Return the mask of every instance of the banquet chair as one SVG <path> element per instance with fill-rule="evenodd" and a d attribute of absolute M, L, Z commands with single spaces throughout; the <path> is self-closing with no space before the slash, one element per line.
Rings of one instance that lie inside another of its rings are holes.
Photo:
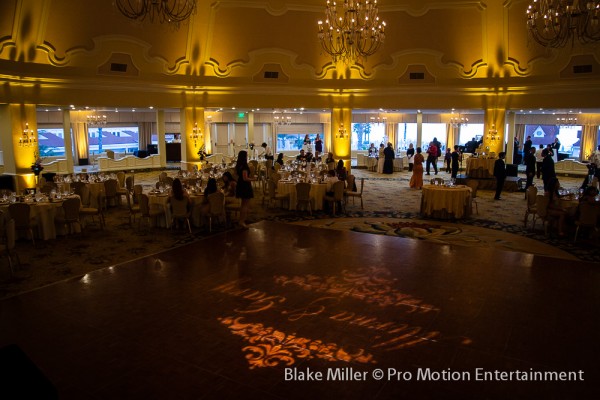
<path fill-rule="evenodd" d="M 141 209 L 137 203 L 133 201 L 132 196 L 133 192 L 127 191 L 126 194 L 126 198 L 129 211 L 129 225 L 131 226 L 135 221 L 135 217 L 136 215 L 141 213 Z"/>
<path fill-rule="evenodd" d="M 280 203 L 281 208 L 283 208 L 283 201 L 287 200 L 289 203 L 289 194 L 278 194 L 277 191 L 277 183 L 272 179 L 271 178 L 268 182 L 268 202 L 267 206 L 270 208 L 275 201 L 279 201 Z"/>
<path fill-rule="evenodd" d="M 10 276 L 13 277 L 15 269 L 13 263 L 12 258 L 13 254 L 16 257 L 17 263 L 20 267 L 20 262 L 18 254 L 15 249 L 16 249 L 15 224 L 14 220 L 5 220 L 4 216 L 2 211 L 0 211 L 0 254 L 6 256 L 8 260 L 10 272 Z"/>
<path fill-rule="evenodd" d="M 527 207 L 525 212 L 524 221 L 524 227 L 526 228 L 527 226 L 529 215 L 532 215 L 532 228 L 535 224 L 535 221 L 537 212 L 536 205 L 536 199 L 538 190 L 536 186 L 530 186 L 526 191 L 525 197 L 527 202 Z"/>
<path fill-rule="evenodd" d="M 134 178 L 133 176 L 129 176 L 125 178 L 125 186 L 128 191 L 133 192 L 134 184 Z"/>
<path fill-rule="evenodd" d="M 103 211 L 104 206 L 103 197 L 103 193 L 99 192 L 96 196 L 96 201 L 97 207 L 93 207 L 89 204 L 84 205 L 79 209 L 80 217 L 84 218 L 88 216 L 92 216 L 92 222 L 96 223 L 95 222 L 95 216 L 98 216 L 100 224 L 101 229 L 104 229 L 105 223 Z M 91 201 L 91 194 L 90 196 L 89 196 Z"/>
<path fill-rule="evenodd" d="M 156 208 L 150 205 L 148 195 L 141 193 L 138 197 L 139 201 L 140 213 L 140 218 L 138 222 L 138 231 L 141 227 L 141 221 L 145 219 L 149 222 L 153 219 L 156 223 L 159 216 L 165 216 L 165 212 L 164 208 L 156 204 Z"/>
<path fill-rule="evenodd" d="M 551 217 L 549 216 L 547 212 L 549 201 L 549 197 L 542 195 L 536 195 L 536 213 L 538 218 L 535 219 L 532 229 L 536 228 L 535 227 L 535 223 L 539 218 L 543 224 L 544 234 L 547 235 L 548 233 L 548 226 L 551 221 Z"/>
<path fill-rule="evenodd" d="M 231 201 L 225 201 L 225 206 L 226 220 L 228 225 L 228 227 L 231 222 L 232 218 L 231 219 L 232 214 L 237 214 L 239 217 L 239 214 L 241 210 L 241 204 L 240 199 L 235 199 Z"/>
<path fill-rule="evenodd" d="M 29 204 L 25 203 L 13 203 L 9 205 L 8 210 L 9 214 L 15 225 L 15 231 L 26 231 L 31 238 L 32 243 L 35 247 L 35 241 L 33 231 L 33 227 L 36 227 L 35 221 L 31 216 L 31 208 Z"/>
<path fill-rule="evenodd" d="M 575 232 L 574 243 L 577 239 L 580 227 L 592 228 L 597 234 L 598 230 L 598 222 L 599 212 L 600 208 L 587 202 L 583 202 L 579 204 L 579 215 L 575 223 L 577 227 Z"/>
<path fill-rule="evenodd" d="M 471 196 L 472 202 L 475 206 L 476 214 L 478 214 L 477 191 L 478 192 L 479 183 L 477 180 L 469 179 L 466 182 L 466 186 L 467 186 L 472 189 L 471 190 Z"/>
<path fill-rule="evenodd" d="M 346 190 L 344 193 L 345 202 L 347 205 L 347 201 L 348 197 L 352 197 L 353 199 L 353 203 L 354 205 L 354 200 L 356 197 L 360 198 L 361 204 L 361 209 L 364 209 L 363 204 L 363 194 L 364 182 L 364 178 L 361 178 L 360 183 L 360 187 L 359 191 L 350 190 Z"/>
<path fill-rule="evenodd" d="M 324 200 L 332 204 L 332 215 L 336 215 L 336 206 L 339 205 L 341 211 L 343 211 L 343 204 L 345 185 L 344 181 L 338 181 L 332 184 L 332 188 L 333 194 L 324 196 Z"/>
<path fill-rule="evenodd" d="M 225 205 L 225 195 L 219 191 L 208 195 L 209 209 L 207 216 L 209 220 L 209 232 L 212 232 L 212 224 L 213 218 L 216 218 L 219 223 L 222 216 L 226 220 Z"/>
<path fill-rule="evenodd" d="M 120 198 L 117 193 L 118 185 L 118 181 L 115 179 L 109 179 L 104 182 L 104 186 L 106 206 L 117 205 Z"/>
<path fill-rule="evenodd" d="M 171 227 L 174 228 L 176 227 L 178 221 L 184 221 L 187 225 L 188 230 L 191 235 L 192 232 L 190 220 L 191 212 L 191 207 L 190 200 L 186 197 L 180 200 L 173 197 L 172 196 L 169 200 L 171 211 Z"/>
<path fill-rule="evenodd" d="M 302 206 L 302 208 L 308 209 L 309 215 L 312 215 L 312 205 L 313 199 L 310 198 L 311 184 L 304 182 L 300 182 L 295 184 L 296 196 L 296 211 Z"/>
<path fill-rule="evenodd" d="M 68 230 L 68 235 L 72 234 L 73 230 L 73 224 L 78 224 L 81 231 L 80 213 L 81 203 L 80 197 L 73 197 L 65 200 L 62 204 L 63 215 L 55 217 L 55 222 L 62 225 L 66 226 Z"/>
<path fill-rule="evenodd" d="M 348 174 L 346 178 L 346 190 L 349 191 L 355 191 L 355 176 L 352 174 Z"/>
<path fill-rule="evenodd" d="M 125 183 L 125 172 L 121 171 L 118 171 L 116 175 L 118 184 L 117 187 L 117 193 L 118 203 L 121 204 L 121 197 L 123 197 L 126 195 L 126 191 L 128 190 Z"/>
<path fill-rule="evenodd" d="M 86 186 L 87 185 L 83 182 L 76 181 L 70 183 L 70 186 L 74 193 L 80 197 L 82 203 L 89 204 L 89 199 L 85 198 L 84 197 L 84 191 L 83 191 Z M 89 191 L 85 192 L 89 194 Z"/>

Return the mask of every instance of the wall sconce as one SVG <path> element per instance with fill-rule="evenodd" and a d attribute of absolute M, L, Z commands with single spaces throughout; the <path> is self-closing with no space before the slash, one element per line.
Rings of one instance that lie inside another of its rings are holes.
<path fill-rule="evenodd" d="M 337 133 L 336 136 L 337 139 L 348 139 L 348 134 L 346 129 L 345 128 L 343 123 L 341 123 Z"/>
<path fill-rule="evenodd" d="M 197 147 L 197 141 L 201 139 L 202 139 L 203 135 L 202 134 L 201 128 L 199 128 L 197 122 L 195 122 L 192 131 L 193 132 L 189 135 L 190 139 L 194 141 L 194 147 Z"/>
<path fill-rule="evenodd" d="M 34 146 L 37 141 L 34 134 L 33 130 L 29 129 L 27 121 L 25 124 L 25 128 L 22 133 L 21 137 L 19 139 L 19 144 L 17 144 L 21 147 L 30 147 Z"/>
<path fill-rule="evenodd" d="M 490 141 L 495 142 L 493 141 L 499 140 L 499 137 L 497 133 L 497 129 L 495 128 L 495 124 L 492 124 L 491 128 L 488 131 L 487 139 Z"/>

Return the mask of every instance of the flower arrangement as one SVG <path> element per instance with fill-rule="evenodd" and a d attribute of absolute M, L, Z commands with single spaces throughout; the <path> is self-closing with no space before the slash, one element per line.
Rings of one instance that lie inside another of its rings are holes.
<path fill-rule="evenodd" d="M 204 161 L 205 159 L 208 155 L 206 151 L 206 149 L 205 145 L 202 145 L 200 149 L 197 154 L 198 154 L 200 161 Z"/>
<path fill-rule="evenodd" d="M 39 175 L 44 168 L 42 165 L 43 158 L 40 157 L 37 151 L 34 151 L 34 161 L 31 166 L 32 173 L 33 171 L 35 175 Z"/>

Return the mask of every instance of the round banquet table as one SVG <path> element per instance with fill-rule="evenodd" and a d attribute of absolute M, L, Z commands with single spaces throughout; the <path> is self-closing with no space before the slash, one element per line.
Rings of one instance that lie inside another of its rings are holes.
<path fill-rule="evenodd" d="M 467 159 L 466 175 L 472 178 L 493 178 L 494 166 L 496 159 L 484 158 L 475 158 L 471 157 Z"/>
<path fill-rule="evenodd" d="M 171 209 L 169 206 L 169 195 L 166 193 L 159 193 L 151 192 L 148 193 L 149 205 L 157 205 L 163 208 L 165 214 L 165 218 L 157 218 L 156 222 L 156 226 L 170 228 L 172 216 L 171 215 Z M 189 194 L 192 205 L 191 221 L 193 226 L 198 227 L 202 227 L 202 219 L 201 210 L 199 206 L 205 197 L 200 193 Z"/>
<path fill-rule="evenodd" d="M 459 219 L 468 217 L 471 213 L 471 189 L 464 185 L 457 185 L 452 187 L 433 185 L 424 185 L 422 189 L 421 208 L 421 215 L 428 217 L 447 219 Z"/>
<path fill-rule="evenodd" d="M 311 183 L 310 197 L 313 201 L 313 210 L 323 210 L 323 199 L 325 195 L 327 187 L 327 184 L 323 183 Z M 277 192 L 284 195 L 288 194 L 290 195 L 289 202 L 289 210 L 295 210 L 297 203 L 296 193 L 295 182 L 288 182 L 279 180 L 277 186 Z"/>

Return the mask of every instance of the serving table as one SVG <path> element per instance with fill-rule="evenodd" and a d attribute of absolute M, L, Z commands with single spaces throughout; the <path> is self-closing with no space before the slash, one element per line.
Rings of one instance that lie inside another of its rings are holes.
<path fill-rule="evenodd" d="M 471 189 L 464 185 L 447 186 L 441 185 L 424 185 L 422 189 L 421 207 L 420 211 L 422 216 L 445 219 L 459 219 L 468 217 L 471 213 Z"/>

